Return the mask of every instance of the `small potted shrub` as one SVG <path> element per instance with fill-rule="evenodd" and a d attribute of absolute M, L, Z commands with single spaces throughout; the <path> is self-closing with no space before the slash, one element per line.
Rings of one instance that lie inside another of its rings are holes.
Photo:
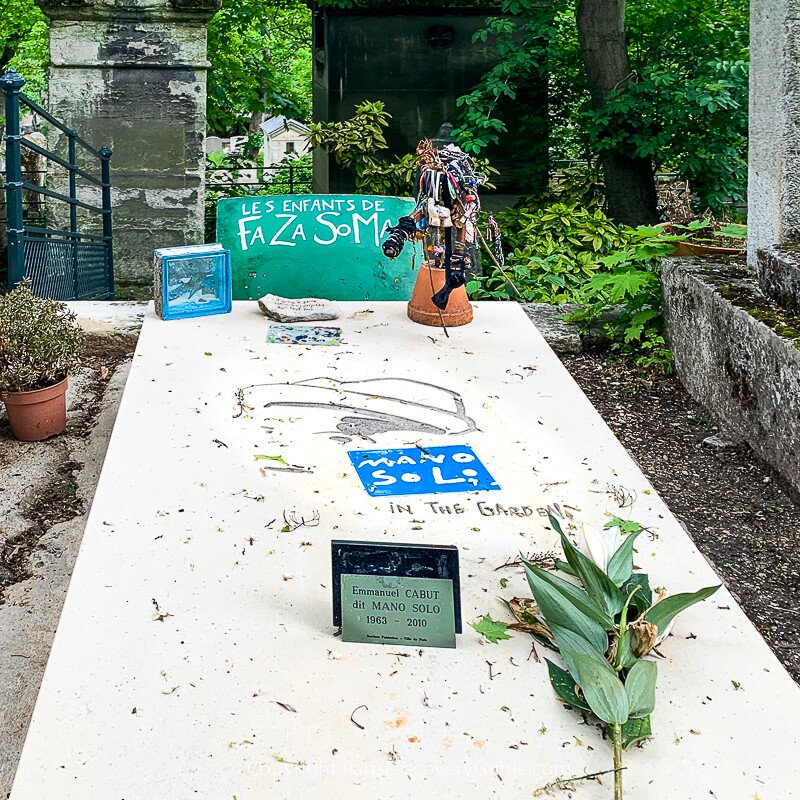
<path fill-rule="evenodd" d="M 63 303 L 39 298 L 32 293 L 29 282 L 25 281 L 5 296 L 0 296 L 0 399 L 5 405 L 12 433 L 18 439 L 25 441 L 40 441 L 63 432 L 66 427 L 66 402 L 67 374 L 78 364 L 82 333 L 75 320 L 75 316 Z"/>

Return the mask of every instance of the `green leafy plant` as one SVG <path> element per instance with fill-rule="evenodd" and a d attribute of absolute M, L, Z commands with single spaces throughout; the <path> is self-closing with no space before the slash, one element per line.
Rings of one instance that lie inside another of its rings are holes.
<path fill-rule="evenodd" d="M 545 302 L 549 303 L 580 302 L 586 281 L 603 268 L 601 257 L 617 251 L 627 243 L 629 237 L 599 209 L 593 211 L 570 204 L 559 203 L 537 208 L 535 201 L 528 201 L 519 207 L 498 214 L 498 221 L 503 231 L 504 242 L 510 250 L 505 271 L 511 279 L 513 287 L 499 270 L 489 267 L 484 276 L 468 283 L 467 289 L 474 299 L 520 299 L 526 302 Z"/>
<path fill-rule="evenodd" d="M 353 171 L 355 179 L 355 187 L 358 192 L 370 194 L 403 195 L 409 193 L 417 170 L 416 156 L 409 154 L 397 159 L 390 159 L 383 152 L 389 148 L 384 134 L 391 118 L 381 101 L 362 103 L 356 106 L 354 117 L 340 122 L 315 122 L 310 127 L 309 142 L 314 147 L 324 148 L 333 156 L 339 165 Z"/>
<path fill-rule="evenodd" d="M 210 66 L 208 75 L 207 116 L 209 131 L 223 136 L 235 133 L 244 134 L 256 128 L 262 114 L 282 114 L 302 120 L 311 116 L 311 11 L 302 0 L 223 0 L 222 6 L 208 25 L 208 55 Z"/>
<path fill-rule="evenodd" d="M 351 171 L 354 175 L 356 190 L 361 193 L 406 196 L 411 192 L 418 167 L 416 154 L 407 154 L 398 158 L 389 158 L 384 151 L 388 150 L 385 132 L 392 118 L 381 101 L 362 103 L 356 107 L 354 117 L 340 122 L 318 122 L 311 125 L 308 139 L 312 147 L 321 147 L 331 154 L 339 165 Z M 475 159 L 476 170 L 487 175 L 498 173 L 485 159 Z"/>
<path fill-rule="evenodd" d="M 671 233 L 658 226 L 633 228 L 615 225 L 600 209 L 591 210 L 562 202 L 536 209 L 534 200 L 498 216 L 511 249 L 504 270 L 489 267 L 483 275 L 469 282 L 466 287 L 473 299 L 511 299 L 525 302 L 564 303 L 580 305 L 566 317 L 586 332 L 600 328 L 613 350 L 633 354 L 640 366 L 665 370 L 671 369 L 672 358 L 662 333 L 660 259 L 673 253 L 675 244 L 690 235 L 685 231 Z"/>
<path fill-rule="evenodd" d="M 655 707 L 655 692 L 658 670 L 656 663 L 646 657 L 668 636 L 673 621 L 680 612 L 711 596 L 720 586 L 710 586 L 691 593 L 653 596 L 648 574 L 634 571 L 633 558 L 635 542 L 643 528 L 627 533 L 615 524 L 599 532 L 582 525 L 582 548 L 576 547 L 564 533 L 559 521 L 550 514 L 550 523 L 560 537 L 566 561 L 556 561 L 556 569 L 567 575 L 567 579 L 522 559 L 534 602 L 515 599 L 508 604 L 518 621 L 514 629 L 527 631 L 542 644 L 560 654 L 564 667 L 546 658 L 551 686 L 562 701 L 578 711 L 596 716 L 613 744 L 615 800 L 623 798 L 622 769 L 623 750 L 651 735 L 651 715 Z"/>
<path fill-rule="evenodd" d="M 534 199 L 522 203 L 519 207 L 501 213 L 496 216 L 503 231 L 505 242 L 517 258 L 530 254 L 549 255 L 556 253 L 586 252 L 599 255 L 606 255 L 617 250 L 628 241 L 623 230 L 612 221 L 599 209 L 591 210 L 573 203 L 558 202 L 543 206 Z"/>
<path fill-rule="evenodd" d="M 687 242 L 713 246 L 728 246 L 744 250 L 746 246 L 747 232 L 747 226 L 739 223 L 723 223 L 709 218 L 693 219 L 686 224 L 670 223 L 669 230 L 682 236 Z"/>
<path fill-rule="evenodd" d="M 250 156 L 243 153 L 233 152 L 234 153 L 222 152 L 206 153 L 206 166 L 216 169 L 224 169 L 230 171 L 236 178 L 241 170 L 255 167 L 256 163 Z"/>
<path fill-rule="evenodd" d="M 695 64 L 691 76 L 671 68 L 647 66 L 636 79 L 613 93 L 604 108 L 584 114 L 598 151 L 626 151 L 638 157 L 656 158 L 662 153 L 671 153 L 673 167 L 680 177 L 688 180 L 695 197 L 695 205 L 701 212 L 707 208 L 721 214 L 732 200 L 737 201 L 744 197 L 746 185 L 746 146 L 748 66 L 744 60 L 713 59 Z"/>
<path fill-rule="evenodd" d="M 600 258 L 599 262 L 605 269 L 592 275 L 584 287 L 581 309 L 568 316 L 568 320 L 576 323 L 585 329 L 601 322 L 613 350 L 634 353 L 640 366 L 657 368 L 667 371 L 671 368 L 672 356 L 663 336 L 661 311 L 662 293 L 659 271 L 661 259 L 674 251 L 674 245 L 684 236 L 665 234 L 661 228 L 642 226 L 635 229 L 626 228 L 627 246 L 614 253 Z"/>
<path fill-rule="evenodd" d="M 749 4 L 744 0 L 732 0 L 722 6 L 712 0 L 626 0 L 625 25 L 631 75 L 600 108 L 592 108 L 576 25 L 575 4 L 543 4 L 534 0 L 503 0 L 502 16 L 490 17 L 474 37 L 475 46 L 490 46 L 495 57 L 479 82 L 457 101 L 461 113 L 457 132 L 462 146 L 474 153 L 498 144 L 511 114 L 529 128 L 542 116 L 541 96 L 529 87 L 547 83 L 547 139 L 551 162 L 578 161 L 594 166 L 603 153 L 650 159 L 655 172 L 674 172 L 690 182 L 697 211 L 726 207 L 744 192 L 747 145 L 747 76 Z M 594 202 L 594 193 L 579 198 L 584 205 Z"/>
<path fill-rule="evenodd" d="M 40 103 L 47 90 L 49 59 L 49 22 L 33 0 L 4 0 L 3 6 L 0 12 L 0 75 L 10 67 L 14 68 L 26 81 L 23 92 Z M 0 110 L 0 119 L 4 115 Z"/>
<path fill-rule="evenodd" d="M 32 293 L 29 281 L 24 281 L 0 300 L 0 393 L 15 393 L 44 388 L 59 382 L 79 363 L 79 356 L 83 335 L 75 320 L 75 315 L 62 303 L 37 297 Z"/>

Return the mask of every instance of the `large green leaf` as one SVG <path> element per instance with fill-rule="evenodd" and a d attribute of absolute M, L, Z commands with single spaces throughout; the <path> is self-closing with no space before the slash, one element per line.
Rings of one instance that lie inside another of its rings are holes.
<path fill-rule="evenodd" d="M 611 619 L 622 609 L 625 599 L 616 584 L 589 558 L 575 548 L 562 532 L 561 541 L 568 563 L 577 574 L 587 593 L 600 608 L 604 609 Z"/>
<path fill-rule="evenodd" d="M 563 535 L 563 531 L 561 527 L 560 523 L 556 517 L 548 510 L 548 518 L 551 524 L 554 529 L 559 535 Z"/>
<path fill-rule="evenodd" d="M 631 576 L 633 565 L 633 546 L 636 538 L 643 531 L 639 531 L 628 535 L 620 546 L 612 556 L 608 563 L 607 571 L 609 579 L 620 588 Z"/>
<path fill-rule="evenodd" d="M 643 614 L 652 604 L 652 591 L 650 587 L 648 575 L 644 573 L 633 573 L 621 588 L 622 593 L 627 597 L 631 595 L 631 593 L 635 587 L 639 587 L 638 591 L 632 595 L 631 603 Z M 631 618 L 630 612 L 628 617 Z"/>
<path fill-rule="evenodd" d="M 615 627 L 612 617 L 588 595 L 584 589 L 548 571 L 544 570 L 526 562 L 525 566 L 531 568 L 537 576 L 570 599 L 572 603 L 591 619 L 608 629 Z"/>
<path fill-rule="evenodd" d="M 652 606 L 645 614 L 645 619 L 657 627 L 660 634 L 664 631 L 675 616 L 692 605 L 706 599 L 715 593 L 721 586 L 717 585 L 703 588 L 693 593 L 681 593 L 668 597 Z"/>
<path fill-rule="evenodd" d="M 607 647 L 607 636 L 601 648 L 596 647 L 594 643 L 588 641 L 584 635 L 556 625 L 551 627 L 551 631 L 558 645 L 561 654 L 569 670 L 573 676 L 577 675 L 577 668 L 571 657 L 571 653 L 577 653 L 589 656 L 599 660 L 605 660 L 605 651 Z"/>
<path fill-rule="evenodd" d="M 630 669 L 625 682 L 625 687 L 629 702 L 629 716 L 637 718 L 641 718 L 649 716 L 655 708 L 655 690 L 657 675 L 657 665 L 654 661 L 640 660 Z"/>
<path fill-rule="evenodd" d="M 577 577 L 577 575 L 570 565 L 566 562 L 561 560 L 555 560 L 555 566 L 558 570 L 574 577 Z"/>
<path fill-rule="evenodd" d="M 507 632 L 507 625 L 505 622 L 493 620 L 489 614 L 486 614 L 477 622 L 470 623 L 471 627 L 491 643 L 497 644 L 498 641 L 512 638 Z"/>
<path fill-rule="evenodd" d="M 609 723 L 621 724 L 627 721 L 629 705 L 628 697 L 624 687 L 617 674 L 604 659 L 600 660 L 582 653 L 572 652 L 570 656 L 574 663 L 578 674 L 578 683 L 593 713 L 602 720 Z"/>
<path fill-rule="evenodd" d="M 576 682 L 572 676 L 568 671 L 561 668 L 548 659 L 544 659 L 547 663 L 551 684 L 558 697 L 571 706 L 582 711 L 591 712 L 591 709 L 584 699 L 579 698 L 575 690 Z"/>
<path fill-rule="evenodd" d="M 562 580 L 531 565 L 525 564 L 525 569 L 533 595 L 549 627 L 558 626 L 566 628 L 584 637 L 599 651 L 607 644 L 606 628 L 584 612 L 570 595 L 560 590 L 553 582 Z"/>
<path fill-rule="evenodd" d="M 632 745 L 650 737 L 652 733 L 651 728 L 651 721 L 649 716 L 641 718 L 630 718 L 627 722 L 622 725 L 622 739 L 623 749 L 626 749 Z"/>

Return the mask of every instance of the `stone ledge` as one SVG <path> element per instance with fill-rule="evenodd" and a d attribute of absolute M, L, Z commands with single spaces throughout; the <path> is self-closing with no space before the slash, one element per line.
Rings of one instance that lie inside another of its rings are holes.
<path fill-rule="evenodd" d="M 758 251 L 757 262 L 758 281 L 762 292 L 784 308 L 795 313 L 800 312 L 800 249 L 784 245 L 780 247 L 766 248 Z"/>
<path fill-rule="evenodd" d="M 582 341 L 580 332 L 577 326 L 565 322 L 563 318 L 566 314 L 575 309 L 575 306 L 566 307 L 562 306 L 556 306 L 545 303 L 522 303 L 522 308 L 550 346 L 556 353 L 569 354 L 582 352 Z"/>
<path fill-rule="evenodd" d="M 690 395 L 706 407 L 731 434 L 746 441 L 758 455 L 784 476 L 796 490 L 800 489 L 800 321 L 763 295 L 754 277 L 741 259 L 668 258 L 663 262 L 664 313 L 667 336 L 674 355 L 677 374 Z"/>

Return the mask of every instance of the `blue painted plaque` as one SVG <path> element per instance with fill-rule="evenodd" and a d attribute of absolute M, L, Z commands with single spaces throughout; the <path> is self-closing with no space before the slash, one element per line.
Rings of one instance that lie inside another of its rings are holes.
<path fill-rule="evenodd" d="M 499 490 L 500 486 L 470 447 L 466 445 L 436 447 L 349 451 L 348 455 L 367 492 L 372 496 L 385 496 Z"/>

